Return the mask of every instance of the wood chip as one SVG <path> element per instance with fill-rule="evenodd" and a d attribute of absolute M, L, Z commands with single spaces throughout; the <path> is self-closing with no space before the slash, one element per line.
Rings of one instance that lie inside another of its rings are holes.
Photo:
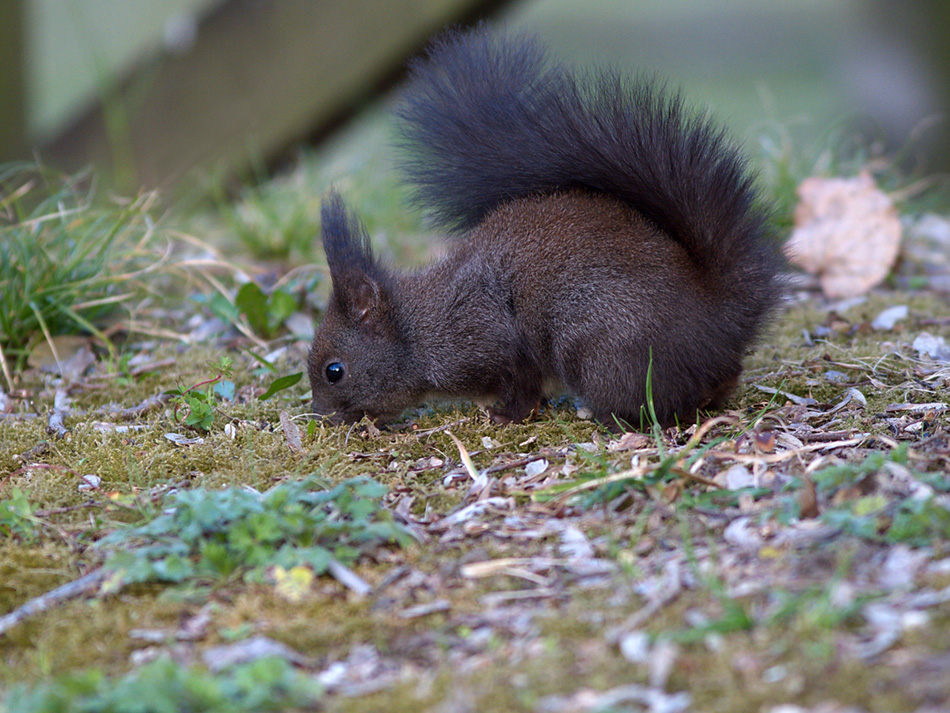
<path fill-rule="evenodd" d="M 896 403 L 885 406 L 885 412 L 897 412 L 906 411 L 910 412 L 935 411 L 941 411 L 948 408 L 948 403 L 934 402 L 933 403 L 917 404 L 910 403 L 898 404 Z"/>
<path fill-rule="evenodd" d="M 816 400 L 809 397 L 802 397 L 783 391 L 771 387 L 755 384 L 755 388 L 766 393 L 785 397 L 789 401 L 795 404 L 808 406 L 817 404 Z"/>
<path fill-rule="evenodd" d="M 435 613 L 447 611 L 451 610 L 451 605 L 449 601 L 445 599 L 440 599 L 429 603 L 422 604 L 402 610 L 396 614 L 403 619 L 411 619 L 420 618 Z"/>
<path fill-rule="evenodd" d="M 328 569 L 329 574 L 342 584 L 359 596 L 367 596 L 372 590 L 373 587 L 351 570 L 338 561 L 334 559 L 329 562 Z"/>
<path fill-rule="evenodd" d="M 65 388 L 61 387 L 56 389 L 54 400 L 54 407 L 48 418 L 47 432 L 62 438 L 68 434 L 68 430 L 65 427 L 64 420 L 70 409 L 70 401 Z"/>

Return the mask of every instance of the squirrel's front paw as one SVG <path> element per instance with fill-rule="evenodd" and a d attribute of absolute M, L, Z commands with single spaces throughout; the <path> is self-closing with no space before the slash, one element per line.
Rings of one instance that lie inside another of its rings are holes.
<path fill-rule="evenodd" d="M 532 415 L 537 414 L 540 408 L 540 400 L 536 400 L 528 404 L 523 404 L 519 403 L 511 404 L 506 404 L 499 408 L 492 407 L 487 409 L 488 414 L 491 422 L 497 425 L 506 425 L 515 422 L 522 422 Z"/>
<path fill-rule="evenodd" d="M 493 408 L 488 408 L 487 413 L 491 422 L 496 425 L 509 425 L 513 420 L 513 418 L 505 412 L 501 410 Z"/>

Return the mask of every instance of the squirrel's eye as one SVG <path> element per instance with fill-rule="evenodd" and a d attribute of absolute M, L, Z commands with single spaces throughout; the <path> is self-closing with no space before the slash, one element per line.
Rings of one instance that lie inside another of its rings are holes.
<path fill-rule="evenodd" d="M 336 383 L 344 376 L 345 368 L 343 364 L 339 362 L 333 362 L 326 366 L 326 374 L 327 380 L 331 383 Z"/>

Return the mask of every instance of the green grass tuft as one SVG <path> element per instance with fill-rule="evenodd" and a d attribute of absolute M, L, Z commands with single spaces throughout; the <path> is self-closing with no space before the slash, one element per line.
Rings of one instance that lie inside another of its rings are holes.
<path fill-rule="evenodd" d="M 21 368 L 32 344 L 62 334 L 91 333 L 110 344 L 101 329 L 106 319 L 134 304 L 147 290 L 144 276 L 161 263 L 161 253 L 155 249 L 156 230 L 149 213 L 155 200 L 154 194 L 144 194 L 130 201 L 101 203 L 84 176 L 67 177 L 33 165 L 11 164 L 0 167 L 0 349 Z"/>

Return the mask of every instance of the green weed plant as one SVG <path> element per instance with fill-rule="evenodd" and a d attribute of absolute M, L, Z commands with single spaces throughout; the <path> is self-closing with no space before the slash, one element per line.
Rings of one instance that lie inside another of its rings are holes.
<path fill-rule="evenodd" d="M 196 294 L 192 296 L 193 301 L 205 307 L 211 314 L 225 322 L 239 326 L 243 316 L 250 330 L 264 339 L 271 340 L 278 336 L 285 324 L 286 320 L 298 310 L 298 299 L 286 289 L 276 288 L 266 293 L 255 283 L 247 282 L 238 289 L 233 300 L 219 292 L 211 294 Z"/>
<path fill-rule="evenodd" d="M 234 364 L 230 357 L 222 356 L 218 362 L 209 365 L 217 374 L 213 377 L 187 388 L 181 387 L 168 393 L 172 395 L 175 419 L 186 426 L 196 430 L 209 431 L 213 423 L 218 399 L 234 399 L 235 385 L 229 379 Z"/>
<path fill-rule="evenodd" d="M 235 298 L 235 305 L 240 313 L 244 314 L 253 330 L 267 339 L 273 338 L 288 317 L 292 315 L 297 309 L 297 302 L 291 294 L 281 289 L 273 290 L 270 294 L 266 294 L 256 283 L 248 282 L 239 289 Z"/>
<path fill-rule="evenodd" d="M 34 515 L 33 508 L 26 495 L 18 488 L 14 488 L 10 498 L 0 500 L 0 539 L 12 537 L 22 542 L 29 543 L 37 539 L 39 531 L 37 519 Z"/>
<path fill-rule="evenodd" d="M 876 489 L 863 497 L 845 499 L 838 505 L 826 509 L 821 516 L 824 520 L 848 533 L 871 541 L 907 544 L 920 547 L 950 539 L 950 511 L 932 494 L 911 494 L 904 498 L 886 495 Z M 846 463 L 827 467 L 815 472 L 812 477 L 820 493 L 833 493 L 843 487 L 855 486 L 892 468 L 898 468 L 909 477 L 932 489 L 933 493 L 950 493 L 950 476 L 944 473 L 920 473 L 908 467 L 908 450 L 905 444 L 889 453 L 879 452 L 871 453 L 859 464 Z"/>
<path fill-rule="evenodd" d="M 163 511 L 149 523 L 112 532 L 98 544 L 109 552 L 105 567 L 119 574 L 124 582 L 182 582 L 195 579 L 214 580 L 240 575 L 250 581 L 261 581 L 269 567 L 307 565 L 317 574 L 325 572 L 333 560 L 350 565 L 369 550 L 387 544 L 405 545 L 412 540 L 407 530 L 398 525 L 378 501 L 386 493 L 386 487 L 366 477 L 347 480 L 328 490 L 315 478 L 282 483 L 263 493 L 235 486 L 221 491 L 209 491 L 202 488 L 170 494 Z"/>
<path fill-rule="evenodd" d="M 171 713 L 181 711 L 196 713 L 226 713 L 248 711 L 278 711 L 314 708 L 321 695 L 320 686 L 313 678 L 299 672 L 283 659 L 271 657 L 236 666 L 216 674 L 198 667 L 185 667 L 167 659 L 157 659 L 121 677 L 108 677 L 99 669 L 66 674 L 32 686 L 15 685 L 0 704 L 3 713 Z"/>

